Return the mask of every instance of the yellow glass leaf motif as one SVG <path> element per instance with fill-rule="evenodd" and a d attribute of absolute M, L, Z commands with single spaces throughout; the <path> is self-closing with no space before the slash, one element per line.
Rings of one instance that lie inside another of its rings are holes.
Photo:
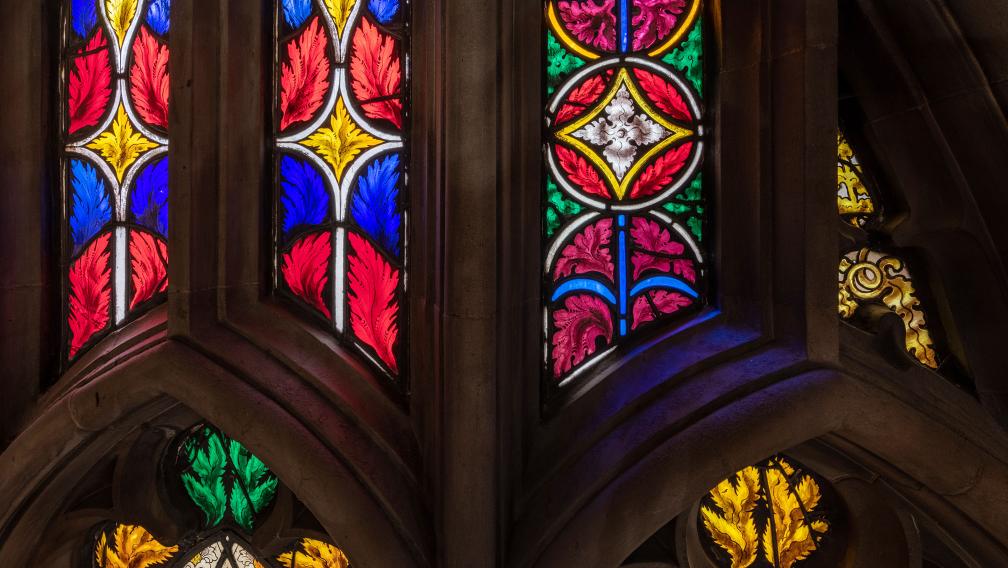
<path fill-rule="evenodd" d="M 294 550 L 283 554 L 277 557 L 277 561 L 286 568 L 348 568 L 350 564 L 348 558 L 339 548 L 318 540 L 306 538 L 301 541 L 301 550 Z"/>
<path fill-rule="evenodd" d="M 137 8 L 137 0 L 106 0 L 105 5 L 105 9 L 108 20 L 117 36 L 120 46 L 122 46 L 128 30 L 136 14 Z"/>
<path fill-rule="evenodd" d="M 902 260 L 863 247 L 841 258 L 839 268 L 839 312 L 842 318 L 847 319 L 854 317 L 858 307 L 867 304 L 880 304 L 902 318 L 905 332 L 905 349 L 921 363 L 933 369 L 937 368 L 936 354 L 927 327 L 926 318 L 916 294 L 911 277 Z"/>
<path fill-rule="evenodd" d="M 178 551 L 178 546 L 167 547 L 161 544 L 145 529 L 141 526 L 118 524 L 112 532 L 113 543 L 109 543 L 107 531 L 102 533 L 95 545 L 95 559 L 99 568 L 147 568 L 161 565 L 172 558 Z"/>
<path fill-rule="evenodd" d="M 735 475 L 735 485 L 730 478 L 725 480 L 710 491 L 710 495 L 723 514 L 719 514 L 716 510 L 708 507 L 702 507 L 700 512 L 706 529 L 716 544 L 726 550 L 732 559 L 732 568 L 746 568 L 756 560 L 758 542 L 753 512 L 760 497 L 759 486 L 759 471 L 753 467 L 747 467 Z"/>
<path fill-rule="evenodd" d="M 378 139 L 363 131 L 351 118 L 347 111 L 342 98 L 339 98 L 330 121 L 329 128 L 322 127 L 300 143 L 315 149 L 332 167 L 336 175 L 339 182 L 346 168 L 356 156 L 363 151 L 380 143 Z"/>
<path fill-rule="evenodd" d="M 860 165 L 850 145 L 842 133 L 838 131 L 838 157 L 837 166 L 838 170 L 837 195 L 838 211 L 839 215 L 853 225 L 859 227 L 865 226 L 870 216 L 876 212 L 875 205 L 869 192 L 863 181 L 863 176 Z"/>
<path fill-rule="evenodd" d="M 776 550 L 776 568 L 790 568 L 798 561 L 803 560 L 816 550 L 816 544 L 810 524 L 806 523 L 803 509 L 810 511 L 817 507 L 821 496 L 818 486 L 811 477 L 803 478 L 796 489 L 792 489 L 784 473 L 776 468 L 770 468 L 765 471 L 772 509 L 773 530 L 769 525 L 765 527 L 762 536 L 764 551 Z M 773 564 L 774 560 L 768 556 L 767 560 Z"/>
<path fill-rule="evenodd" d="M 352 10 L 356 4 L 356 0 L 325 0 L 325 5 L 333 20 L 337 29 L 338 36 L 342 37 L 343 31 Z"/>
<path fill-rule="evenodd" d="M 817 510 L 822 498 L 820 486 L 811 475 L 796 474 L 796 469 L 782 457 L 777 456 L 762 464 L 745 468 L 713 488 L 701 503 L 700 518 L 713 546 L 727 554 L 726 559 L 721 552 L 715 559 L 719 565 L 734 568 L 746 568 L 755 564 L 777 568 L 792 568 L 817 550 L 822 536 L 828 532 L 829 524 Z"/>
<path fill-rule="evenodd" d="M 118 180 L 122 182 L 124 173 L 133 162 L 143 153 L 159 145 L 148 139 L 134 129 L 124 110 L 124 106 L 120 105 L 110 130 L 106 131 L 86 146 L 99 152 L 116 173 Z"/>

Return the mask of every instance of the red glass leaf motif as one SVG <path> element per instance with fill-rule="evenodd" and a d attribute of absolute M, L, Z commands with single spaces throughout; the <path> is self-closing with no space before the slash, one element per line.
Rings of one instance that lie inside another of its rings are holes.
<path fill-rule="evenodd" d="M 634 279 L 637 280 L 641 274 L 649 270 L 654 270 L 668 274 L 672 267 L 673 257 L 682 255 L 685 248 L 683 244 L 672 240 L 669 230 L 663 227 L 656 222 L 640 217 L 634 217 L 630 233 L 636 248 L 631 260 L 634 268 Z"/>
<path fill-rule="evenodd" d="M 647 197 L 661 191 L 670 185 L 677 174 L 681 171 L 690 155 L 693 146 L 693 142 L 687 142 L 668 151 L 647 167 L 634 183 L 630 191 L 630 198 L 634 199 Z"/>
<path fill-rule="evenodd" d="M 169 47 L 160 45 L 153 35 L 149 33 L 146 27 L 141 27 L 140 35 L 133 48 L 134 62 L 130 72 L 131 94 L 140 117 L 149 124 L 166 128 L 168 124 L 169 78 L 168 64 L 169 60 Z"/>
<path fill-rule="evenodd" d="M 659 290 L 652 293 L 648 292 L 636 298 L 633 308 L 633 320 L 632 329 L 636 330 L 640 325 L 655 320 L 654 313 L 655 309 L 662 314 L 668 314 L 673 313 L 684 307 L 688 306 L 693 302 L 690 298 L 680 293 L 663 290 Z M 650 303 L 647 297 L 650 293 Z M 652 302 L 655 308 L 652 309 Z"/>
<path fill-rule="evenodd" d="M 106 233 L 96 238 L 78 259 L 72 264 L 68 274 L 70 286 L 68 324 L 71 336 L 69 354 L 72 358 L 94 335 L 106 327 L 110 320 L 109 310 L 111 294 L 108 244 L 110 240 L 110 234 Z"/>
<path fill-rule="evenodd" d="M 679 18 L 685 10 L 686 0 L 635 0 L 636 13 L 632 19 L 634 30 L 633 51 L 646 49 L 669 36 L 674 29 Z"/>
<path fill-rule="evenodd" d="M 353 91 L 367 117 L 388 120 L 398 128 L 402 128 L 402 102 L 398 96 L 401 82 L 401 66 L 399 58 L 396 54 L 396 41 L 391 37 L 383 34 L 365 18 L 353 35 L 353 54 L 350 67 Z"/>
<path fill-rule="evenodd" d="M 288 60 L 283 63 L 281 74 L 281 131 L 294 123 L 309 120 L 323 103 L 323 99 L 329 87 L 330 62 L 326 52 L 328 43 L 326 34 L 316 17 L 299 37 L 290 41 L 287 46 Z"/>
<path fill-rule="evenodd" d="M 603 336 L 606 345 L 611 342 L 613 328 L 611 311 L 602 299 L 592 295 L 577 295 L 568 297 L 565 301 L 565 309 L 559 309 L 554 312 L 555 331 L 552 338 L 553 375 L 558 378 L 585 360 L 584 359 L 597 351 L 597 339 Z"/>
<path fill-rule="evenodd" d="M 130 241 L 130 251 L 132 270 L 132 281 L 134 293 L 130 306 L 131 310 L 154 295 L 167 289 L 167 248 L 165 242 L 146 232 L 132 231 Z"/>
<path fill-rule="evenodd" d="M 611 282 L 613 279 L 614 267 L 609 246 L 612 234 L 612 219 L 605 219 L 587 227 L 574 237 L 573 242 L 565 247 L 562 252 L 561 258 L 557 261 L 554 274 L 554 281 L 574 273 L 580 274 L 595 272 L 605 275 Z"/>
<path fill-rule="evenodd" d="M 586 159 L 570 149 L 556 144 L 555 149 L 560 165 L 567 174 L 570 180 L 578 186 L 586 193 L 608 198 L 609 192 L 598 173 L 589 164 Z"/>
<path fill-rule="evenodd" d="M 332 316 L 323 299 L 323 294 L 328 278 L 328 270 L 331 251 L 331 235 L 328 231 L 307 236 L 294 244 L 290 251 L 282 256 L 282 274 L 287 285 L 294 294 L 324 314 L 328 318 Z"/>
<path fill-rule="evenodd" d="M 100 29 L 88 43 L 85 49 L 88 54 L 73 59 L 73 69 L 69 76 L 68 101 L 69 133 L 74 133 L 84 128 L 97 125 L 105 111 L 111 95 L 111 70 L 107 45 L 104 35 Z"/>
<path fill-rule="evenodd" d="M 556 117 L 556 123 L 559 124 L 567 121 L 576 116 L 587 107 L 597 102 L 605 90 L 606 82 L 602 75 L 597 75 L 590 78 L 574 89 L 571 92 L 559 110 Z"/>
<path fill-rule="evenodd" d="M 633 69 L 634 74 L 648 99 L 654 103 L 662 112 L 677 120 L 684 122 L 690 122 L 694 120 L 692 113 L 682 95 L 673 84 L 655 73 L 640 69 Z"/>
<path fill-rule="evenodd" d="M 353 252 L 348 256 L 349 264 L 348 277 L 349 285 L 348 304 L 352 329 L 357 338 L 374 349 L 378 356 L 390 369 L 393 373 L 398 374 L 398 366 L 394 351 L 398 335 L 397 319 L 399 308 L 395 295 L 399 280 L 399 271 L 390 266 L 366 239 L 353 233 L 347 234 Z"/>
<path fill-rule="evenodd" d="M 558 2 L 559 14 L 560 19 L 573 36 L 585 44 L 609 51 L 614 50 L 616 45 L 616 25 L 615 0 L 601 0 L 601 4 L 594 0 L 572 0 Z"/>

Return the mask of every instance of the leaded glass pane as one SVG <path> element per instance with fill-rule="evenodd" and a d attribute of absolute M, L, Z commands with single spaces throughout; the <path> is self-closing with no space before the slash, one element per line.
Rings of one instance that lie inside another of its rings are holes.
<path fill-rule="evenodd" d="M 275 257 L 277 294 L 291 299 L 359 351 L 373 365 L 397 381 L 404 375 L 407 223 L 406 205 L 409 59 L 408 4 L 405 0 L 303 0 L 277 2 L 277 48 L 275 119 L 276 152 Z"/>
<path fill-rule="evenodd" d="M 163 300 L 167 285 L 168 176 L 168 130 L 170 0 L 74 0 L 64 3 L 62 74 L 62 160 L 63 232 L 65 341 L 64 356 L 70 362 L 106 333 Z"/>
<path fill-rule="evenodd" d="M 706 140 L 703 104 L 703 28 L 700 0 L 640 1 L 546 1 L 545 179 L 543 196 L 545 339 L 545 373 L 552 390 L 628 340 L 706 303 L 705 233 L 706 209 L 702 169 Z"/>

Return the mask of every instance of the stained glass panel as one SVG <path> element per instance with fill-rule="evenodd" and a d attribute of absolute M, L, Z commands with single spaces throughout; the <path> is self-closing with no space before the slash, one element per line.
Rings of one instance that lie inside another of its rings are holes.
<path fill-rule="evenodd" d="M 851 224 L 857 227 L 864 227 L 873 216 L 877 214 L 875 203 L 865 182 L 863 171 L 855 153 L 843 133 L 838 130 L 838 150 L 837 169 L 838 173 L 837 196 L 838 211 L 841 217 Z"/>
<path fill-rule="evenodd" d="M 229 519 L 246 531 L 253 531 L 257 517 L 271 505 L 276 493 L 278 480 L 265 464 L 239 442 L 227 436 L 214 427 L 205 425 L 197 428 L 182 442 L 175 460 L 183 487 L 191 500 L 203 513 L 205 526 L 214 527 Z"/>
<path fill-rule="evenodd" d="M 918 362 L 933 369 L 938 367 L 935 350 L 927 325 L 927 318 L 921 306 L 909 272 L 904 261 L 897 257 L 867 248 L 860 248 L 841 257 L 838 276 L 839 282 L 839 311 L 842 318 L 849 320 L 855 317 L 859 307 L 873 305 L 883 307 L 899 316 L 904 326 L 905 348 Z"/>
<path fill-rule="evenodd" d="M 545 372 L 552 388 L 562 384 L 630 338 L 702 306 L 706 300 L 706 271 L 703 249 L 706 224 L 706 205 L 701 170 L 706 140 L 703 104 L 703 28 L 700 0 L 640 1 L 549 0 L 545 4 L 546 29 L 545 44 L 545 177 L 543 199 L 545 338 Z"/>
<path fill-rule="evenodd" d="M 818 557 L 834 527 L 837 505 L 828 484 L 821 478 L 785 456 L 775 456 L 765 461 L 743 469 L 711 489 L 701 501 L 697 522 L 700 540 L 710 560 L 717 566 L 727 568 L 796 567 Z"/>
<path fill-rule="evenodd" d="M 62 172 L 64 267 L 65 358 L 71 361 L 103 335 L 162 300 L 167 287 L 168 173 L 168 129 L 170 0 L 73 0 L 65 2 L 62 62 Z"/>
<path fill-rule="evenodd" d="M 282 0 L 277 6 L 276 124 L 276 210 L 275 223 L 277 292 L 295 301 L 357 349 L 380 370 L 397 380 L 404 375 L 407 221 L 406 206 L 407 156 L 404 142 L 408 132 L 409 35 L 406 0 Z"/>

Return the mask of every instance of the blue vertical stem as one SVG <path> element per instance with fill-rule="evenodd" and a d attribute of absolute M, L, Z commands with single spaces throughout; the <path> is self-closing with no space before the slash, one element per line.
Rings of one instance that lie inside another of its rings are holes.
<path fill-rule="evenodd" d="M 625 215 L 618 215 L 618 244 L 619 248 L 618 255 L 619 285 L 620 321 L 620 335 L 624 337 L 627 333 L 627 320 L 628 286 L 626 270 L 627 259 L 626 248 L 626 219 Z"/>
<path fill-rule="evenodd" d="M 630 0 L 619 0 L 620 4 L 620 14 L 619 18 L 620 24 L 620 50 L 625 53 L 628 49 L 629 23 L 629 6 Z"/>

